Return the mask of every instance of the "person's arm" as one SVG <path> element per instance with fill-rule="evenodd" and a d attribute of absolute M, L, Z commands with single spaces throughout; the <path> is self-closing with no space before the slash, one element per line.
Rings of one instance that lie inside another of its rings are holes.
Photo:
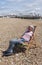
<path fill-rule="evenodd" d="M 32 39 L 33 41 L 34 37 L 34 35 L 33 33 L 31 37 L 30 35 L 30 41 Z"/>
<path fill-rule="evenodd" d="M 27 28 L 26 31 L 22 34 L 21 38 L 24 34 L 25 36 L 25 33 L 29 31 Z"/>
<path fill-rule="evenodd" d="M 21 36 L 20 38 L 22 38 L 25 34 L 27 31 L 25 31 Z"/>

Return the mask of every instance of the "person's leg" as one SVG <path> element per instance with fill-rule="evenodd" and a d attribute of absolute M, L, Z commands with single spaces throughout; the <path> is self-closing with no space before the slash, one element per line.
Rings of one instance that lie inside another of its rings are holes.
<path fill-rule="evenodd" d="M 9 44 L 9 48 L 12 49 L 14 48 L 16 44 L 24 44 L 22 43 L 26 41 L 22 38 L 19 39 L 14 39 L 10 40 Z"/>
<path fill-rule="evenodd" d="M 14 44 L 19 44 L 17 43 L 22 44 L 24 41 L 24 39 L 12 39 L 11 41 L 10 39 L 9 45 L 13 47 L 16 45 Z"/>
<path fill-rule="evenodd" d="M 14 42 L 12 39 L 9 43 L 9 46 L 7 50 L 3 51 L 3 56 L 8 56 L 12 54 L 13 54 L 13 48 L 15 47 L 16 41 L 19 39 L 14 39 Z"/>
<path fill-rule="evenodd" d="M 14 50 L 15 52 L 14 48 L 16 44 L 20 44 L 23 43 L 23 39 L 13 39 L 9 42 L 9 46 L 7 50 L 5 52 L 4 50 L 4 55 L 11 55 L 13 52 Z"/>
<path fill-rule="evenodd" d="M 12 49 L 16 46 L 14 45 L 19 43 L 18 39 L 13 39 L 9 41 L 9 46 L 7 50 L 5 51 L 10 52 L 14 50 Z"/>
<path fill-rule="evenodd" d="M 10 54 L 13 53 L 13 49 L 14 49 L 15 45 L 21 43 L 21 39 L 14 39 L 10 40 L 8 49 L 4 51 L 4 54 L 7 55 L 10 53 Z M 14 51 L 15 51 L 16 50 L 14 50 Z"/>

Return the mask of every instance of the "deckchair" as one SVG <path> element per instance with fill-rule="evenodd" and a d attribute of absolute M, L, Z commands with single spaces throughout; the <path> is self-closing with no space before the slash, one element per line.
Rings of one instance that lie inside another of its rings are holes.
<path fill-rule="evenodd" d="M 35 30 L 37 26 L 34 26 L 33 34 L 29 41 L 30 42 L 25 42 L 22 44 L 16 45 L 20 48 L 21 46 L 21 48 L 29 45 L 27 44 L 30 44 L 31 40 L 34 40 L 34 36 Z M 24 35 L 26 31 L 25 31 L 21 37 L 20 38 Z"/>

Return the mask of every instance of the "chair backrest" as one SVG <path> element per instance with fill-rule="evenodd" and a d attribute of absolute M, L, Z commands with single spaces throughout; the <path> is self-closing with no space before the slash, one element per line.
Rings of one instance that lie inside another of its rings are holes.
<path fill-rule="evenodd" d="M 33 33 L 34 33 L 37 26 L 34 26 L 34 28 Z"/>
<path fill-rule="evenodd" d="M 33 35 L 30 39 L 29 41 L 33 38 L 35 30 L 37 26 L 34 26 Z"/>

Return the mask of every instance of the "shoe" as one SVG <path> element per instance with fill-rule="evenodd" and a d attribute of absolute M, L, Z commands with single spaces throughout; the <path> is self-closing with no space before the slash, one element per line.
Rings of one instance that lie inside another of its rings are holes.
<path fill-rule="evenodd" d="M 9 56 L 13 54 L 13 51 L 3 51 L 3 53 L 2 57 L 5 56 Z"/>
<path fill-rule="evenodd" d="M 14 47 L 14 43 L 13 45 L 11 41 L 8 48 L 6 51 L 3 51 L 3 56 L 9 56 L 13 54 Z"/>

